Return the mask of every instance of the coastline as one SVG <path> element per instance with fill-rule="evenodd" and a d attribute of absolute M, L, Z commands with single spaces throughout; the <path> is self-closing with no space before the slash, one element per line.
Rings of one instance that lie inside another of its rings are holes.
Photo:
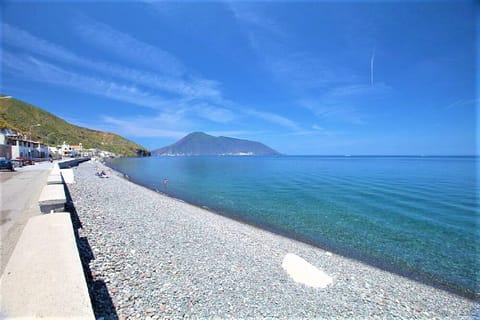
<path fill-rule="evenodd" d="M 301 234 L 283 229 L 276 228 L 271 225 L 247 219 L 240 213 L 233 211 L 223 211 L 213 206 L 212 208 L 202 205 L 201 200 L 197 201 L 179 198 L 164 191 L 150 187 L 124 173 L 116 167 L 115 163 L 106 161 L 104 165 L 117 172 L 125 179 L 130 182 L 136 184 L 170 198 L 187 203 L 233 220 L 285 237 L 340 255 L 401 276 L 412 279 L 427 285 L 459 295 L 472 300 L 478 300 L 480 297 L 480 291 L 465 287 L 432 274 L 406 265 L 393 264 L 387 261 L 367 256 L 355 251 L 344 248 L 340 248 L 330 244 L 317 242 Z M 471 156 L 433 156 L 433 158 L 446 157 L 450 158 L 465 157 L 471 158 Z M 386 156 L 396 158 L 400 157 L 407 158 L 420 158 L 420 156 Z M 354 158 L 377 158 L 380 156 L 351 156 Z M 328 158 L 339 158 L 344 156 L 324 156 Z M 432 158 L 431 156 L 421 158 Z M 204 156 L 208 158 L 213 156 Z"/>
<path fill-rule="evenodd" d="M 77 183 L 69 187 L 77 213 L 83 227 L 80 232 L 89 242 L 95 258 L 89 263 L 93 278 L 105 281 L 119 317 L 142 316 L 177 318 L 184 317 L 277 318 L 380 318 L 397 316 L 401 318 L 471 318 L 479 310 L 474 301 L 371 266 L 358 261 L 330 253 L 320 248 L 237 221 L 149 189 L 123 178 L 123 174 L 113 170 L 109 179 L 95 177 L 95 168 L 100 163 L 84 163 L 75 170 Z M 333 277 L 333 285 L 324 289 L 313 289 L 294 282 L 282 268 L 282 259 L 288 253 L 295 253 Z M 108 311 L 99 304 L 96 311 L 97 316 L 109 317 Z"/>

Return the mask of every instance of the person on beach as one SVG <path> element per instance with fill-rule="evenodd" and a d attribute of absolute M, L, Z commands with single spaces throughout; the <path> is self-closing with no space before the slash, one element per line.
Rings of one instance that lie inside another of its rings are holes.
<path fill-rule="evenodd" d="M 101 172 L 98 168 L 97 166 L 95 175 L 99 176 L 101 178 L 108 178 L 108 176 L 106 172 L 104 171 L 106 170 L 101 170 Z"/>
<path fill-rule="evenodd" d="M 163 181 L 163 186 L 166 187 L 167 187 L 168 183 L 168 179 L 165 178 Z"/>

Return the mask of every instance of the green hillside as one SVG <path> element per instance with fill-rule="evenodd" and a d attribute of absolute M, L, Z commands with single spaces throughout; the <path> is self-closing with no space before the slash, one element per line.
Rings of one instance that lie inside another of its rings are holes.
<path fill-rule="evenodd" d="M 84 149 L 95 148 L 112 152 L 118 155 L 129 156 L 146 155 L 149 151 L 143 147 L 116 134 L 88 129 L 73 125 L 50 113 L 32 105 L 13 98 L 4 98 L 0 100 L 0 128 L 10 128 L 24 133 L 29 135 L 29 126 L 37 124 L 41 124 L 41 126 L 32 129 L 32 140 L 39 140 L 48 145 L 54 146 L 60 144 L 64 141 L 68 144 L 75 145 L 82 143 Z"/>

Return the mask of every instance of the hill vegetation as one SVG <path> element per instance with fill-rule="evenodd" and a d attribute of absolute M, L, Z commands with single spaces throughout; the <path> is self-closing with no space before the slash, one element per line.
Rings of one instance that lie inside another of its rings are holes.
<path fill-rule="evenodd" d="M 48 112 L 37 107 L 13 98 L 7 98 L 3 95 L 0 99 L 0 129 L 9 128 L 23 133 L 28 135 L 30 130 L 30 125 L 40 124 L 41 126 L 32 129 L 32 140 L 38 140 L 50 146 L 55 146 L 65 142 L 71 145 L 77 145 L 81 142 L 84 149 L 95 148 L 107 151 L 112 152 L 118 155 L 129 156 L 144 156 L 149 154 L 147 149 L 118 135 L 111 133 L 94 130 L 73 125 L 58 117 Z"/>
<path fill-rule="evenodd" d="M 160 156 L 193 155 L 275 155 L 279 155 L 278 152 L 259 142 L 226 137 L 216 137 L 200 132 L 194 132 L 186 136 L 177 142 L 171 145 L 152 151 L 152 155 Z"/>

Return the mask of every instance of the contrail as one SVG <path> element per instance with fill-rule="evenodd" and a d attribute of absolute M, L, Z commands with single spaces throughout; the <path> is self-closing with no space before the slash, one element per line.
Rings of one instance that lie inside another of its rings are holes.
<path fill-rule="evenodd" d="M 371 69 L 371 85 L 373 85 L 374 79 L 374 69 L 375 53 L 375 48 L 374 48 L 371 59 L 370 63 Z"/>

